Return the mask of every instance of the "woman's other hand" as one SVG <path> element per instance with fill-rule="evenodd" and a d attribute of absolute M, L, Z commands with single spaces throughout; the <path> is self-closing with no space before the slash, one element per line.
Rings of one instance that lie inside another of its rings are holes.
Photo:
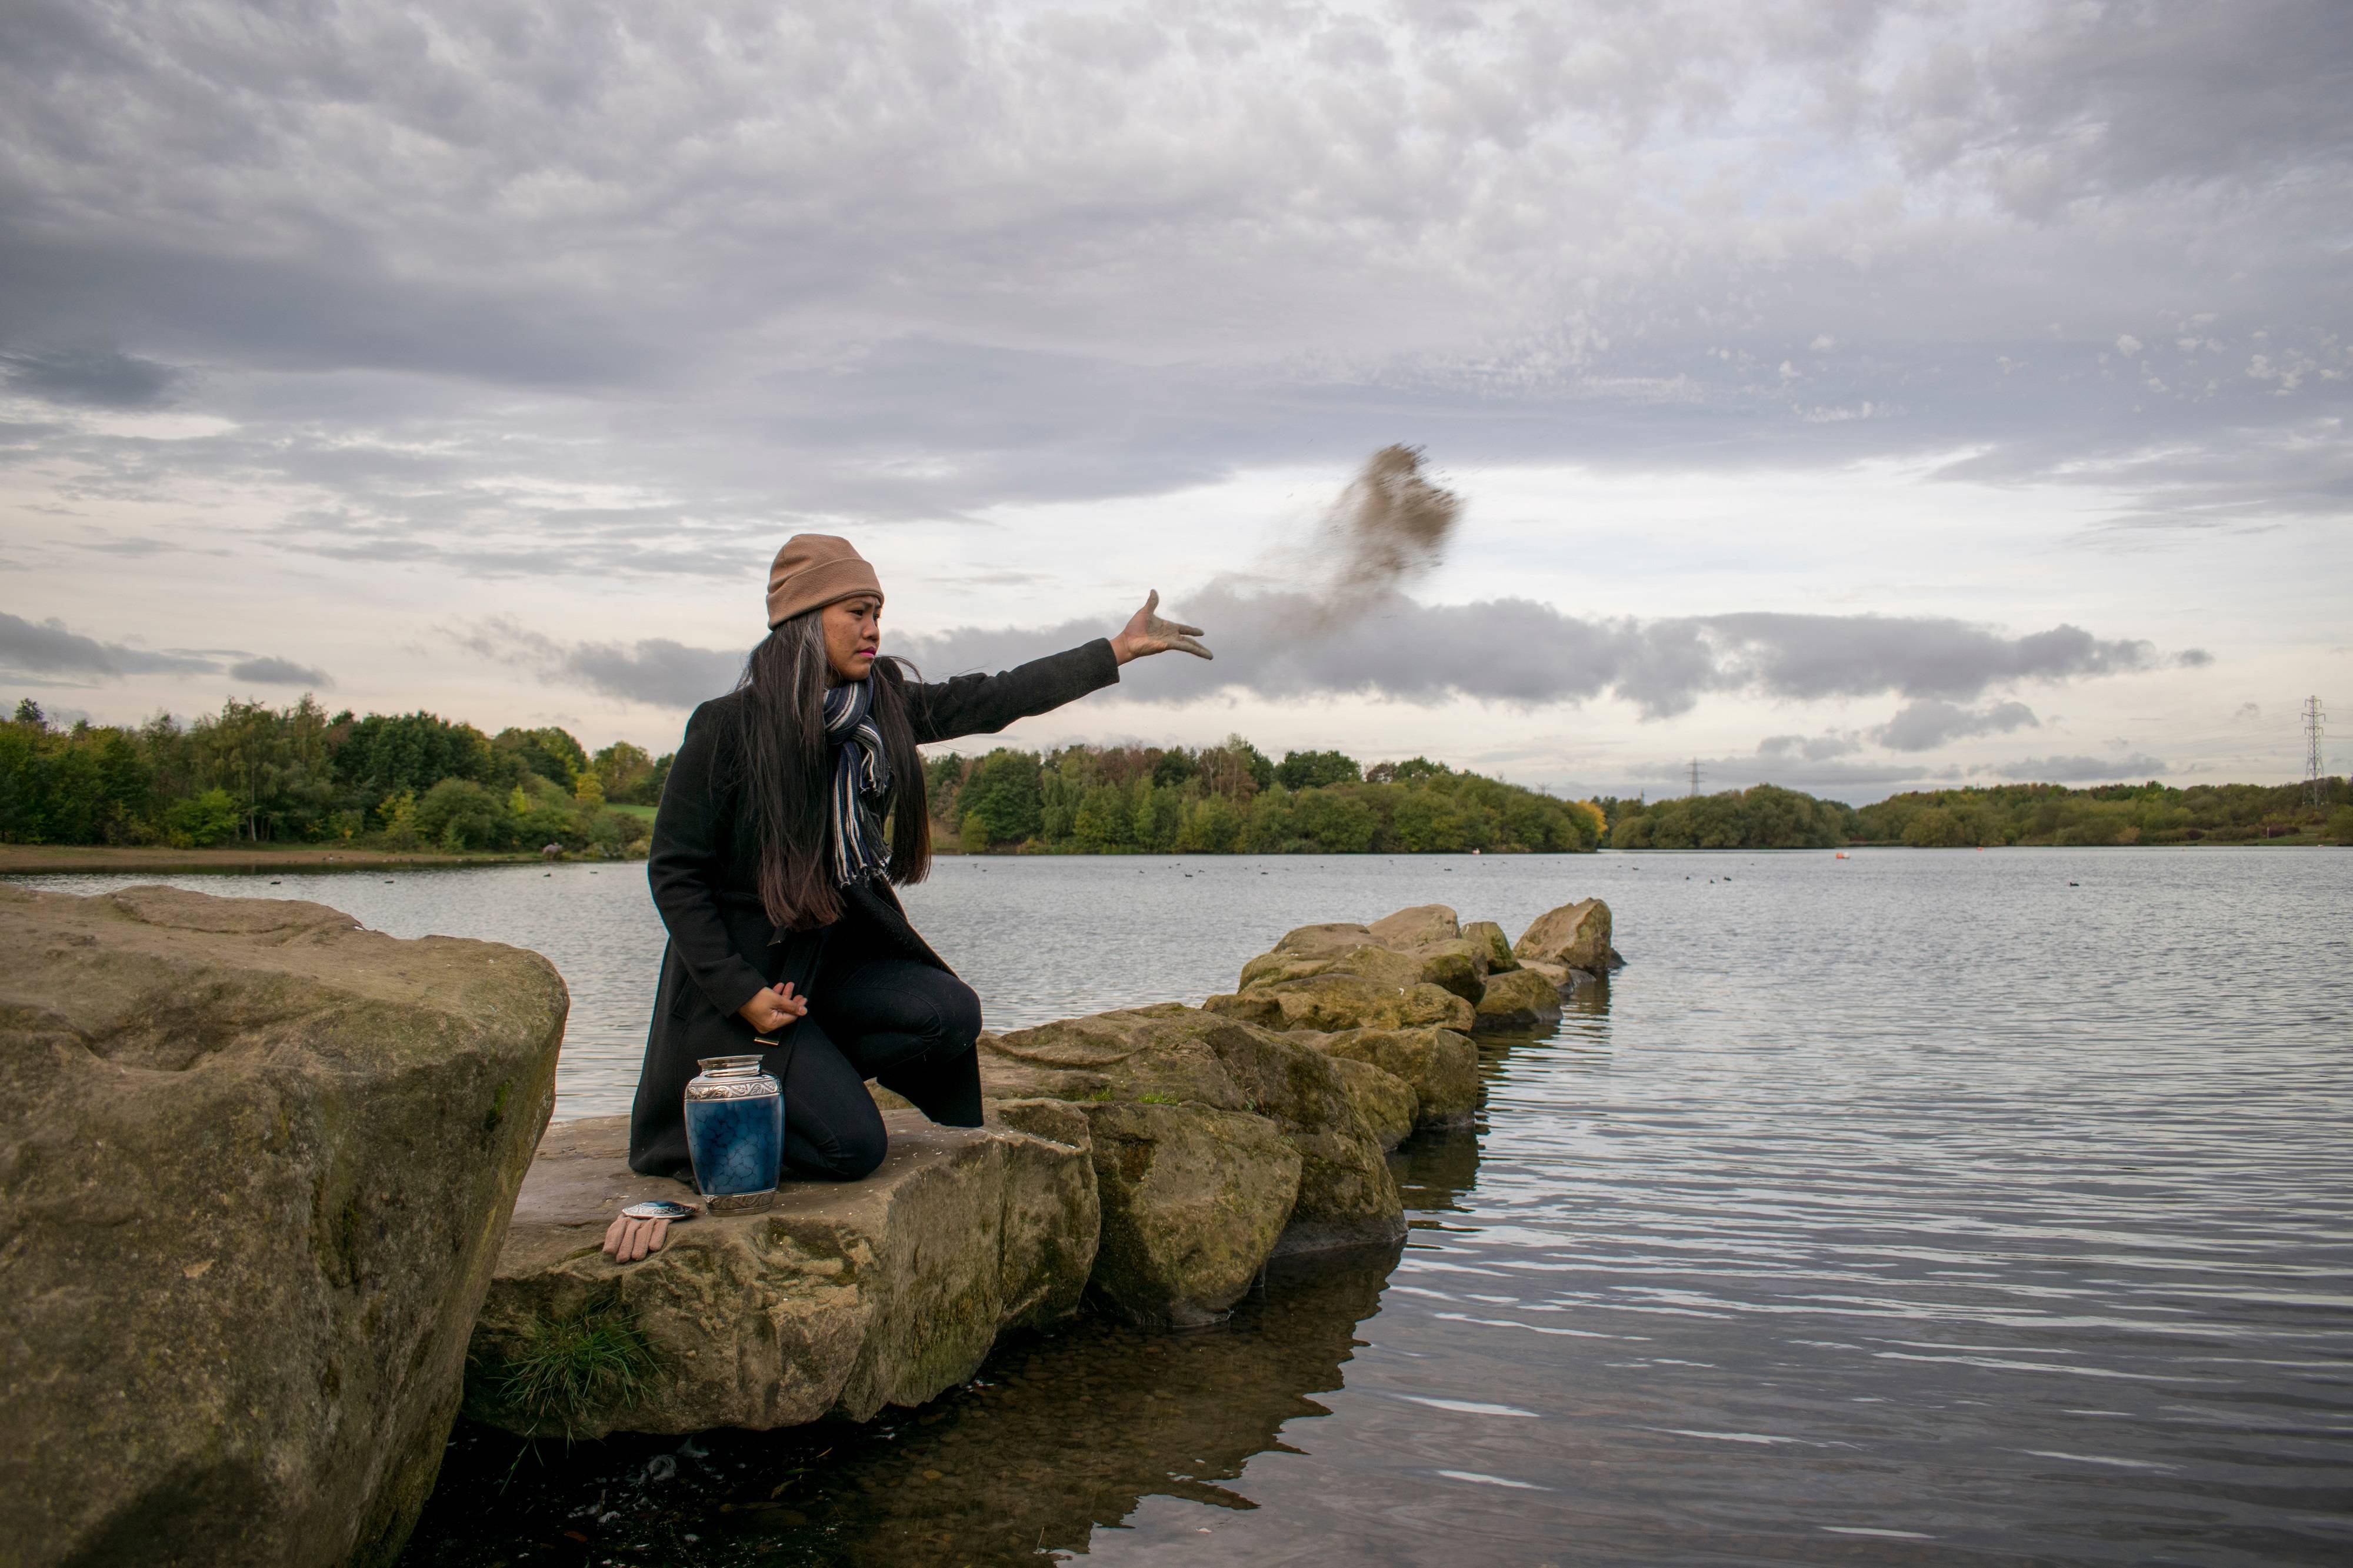
<path fill-rule="evenodd" d="M 1156 614 L 1160 596 L 1155 589 L 1120 634 L 1110 639 L 1117 662 L 1123 665 L 1136 658 L 1176 648 L 1206 659 L 1214 658 L 1211 651 L 1194 639 L 1202 634 L 1202 628 L 1168 620 Z"/>
<path fill-rule="evenodd" d="M 670 1221 L 667 1219 L 635 1219 L 624 1215 L 616 1216 L 605 1236 L 601 1248 L 604 1254 L 617 1262 L 626 1263 L 640 1260 L 664 1245 Z"/>
<path fill-rule="evenodd" d="M 739 1014 L 761 1035 L 770 1035 L 785 1028 L 807 1015 L 808 1009 L 806 998 L 795 995 L 792 982 L 772 985 L 757 993 L 739 1009 Z"/>

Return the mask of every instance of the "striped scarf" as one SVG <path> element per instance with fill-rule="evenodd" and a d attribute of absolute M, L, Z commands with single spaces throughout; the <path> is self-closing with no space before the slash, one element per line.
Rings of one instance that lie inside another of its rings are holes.
<path fill-rule="evenodd" d="M 830 788 L 828 846 L 837 883 L 846 888 L 888 871 L 889 853 L 882 836 L 881 816 L 891 791 L 892 778 L 879 731 L 872 721 L 871 679 L 830 688 L 826 693 L 823 710 L 827 739 L 835 751 L 835 768 Z"/>

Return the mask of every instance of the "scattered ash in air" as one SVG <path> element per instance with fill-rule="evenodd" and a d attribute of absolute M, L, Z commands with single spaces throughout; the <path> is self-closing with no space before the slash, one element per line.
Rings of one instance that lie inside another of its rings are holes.
<path fill-rule="evenodd" d="M 1422 448 L 1392 444 L 1374 453 L 1327 512 L 1323 526 L 1323 554 L 1330 578 L 1320 598 L 1326 624 L 1348 618 L 1439 563 L 1463 505 L 1461 496 L 1430 481 L 1426 473 Z"/>

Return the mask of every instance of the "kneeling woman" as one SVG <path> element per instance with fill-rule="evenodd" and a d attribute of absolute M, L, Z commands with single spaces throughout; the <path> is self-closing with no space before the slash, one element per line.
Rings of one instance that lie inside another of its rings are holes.
<path fill-rule="evenodd" d="M 692 1180 L 681 1100 L 700 1058 L 753 1053 L 755 1038 L 777 1040 L 762 1065 L 783 1084 L 787 1175 L 853 1181 L 872 1172 L 886 1153 L 886 1130 L 863 1082 L 875 1079 L 943 1125 L 978 1126 L 983 1113 L 975 1042 L 982 1023 L 978 1000 L 912 928 L 890 885 L 923 880 L 930 862 L 929 822 L 919 744 L 997 731 L 1117 681 L 1118 665 L 1176 647 L 1208 658 L 1191 628 L 1158 617 L 1155 594 L 1120 634 L 1000 673 L 923 685 L 902 661 L 878 658 L 882 593 L 874 571 L 844 540 L 799 534 L 775 558 L 767 595 L 768 637 L 752 652 L 737 689 L 695 710 L 669 773 L 653 831 L 648 878 L 669 935 L 631 1124 L 629 1164 L 638 1172 Z M 628 1260 L 660 1246 L 667 1223 L 615 1220 L 604 1249 Z"/>

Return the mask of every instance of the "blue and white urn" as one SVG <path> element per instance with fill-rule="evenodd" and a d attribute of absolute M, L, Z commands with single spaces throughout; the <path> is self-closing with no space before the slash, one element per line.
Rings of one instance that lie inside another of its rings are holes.
<path fill-rule="evenodd" d="M 684 1095 L 684 1118 L 693 1172 L 709 1212 L 714 1215 L 763 1211 L 773 1205 L 780 1170 L 785 1114 L 779 1081 L 762 1071 L 759 1055 L 743 1055 L 699 1058 L 702 1072 L 689 1082 Z"/>

